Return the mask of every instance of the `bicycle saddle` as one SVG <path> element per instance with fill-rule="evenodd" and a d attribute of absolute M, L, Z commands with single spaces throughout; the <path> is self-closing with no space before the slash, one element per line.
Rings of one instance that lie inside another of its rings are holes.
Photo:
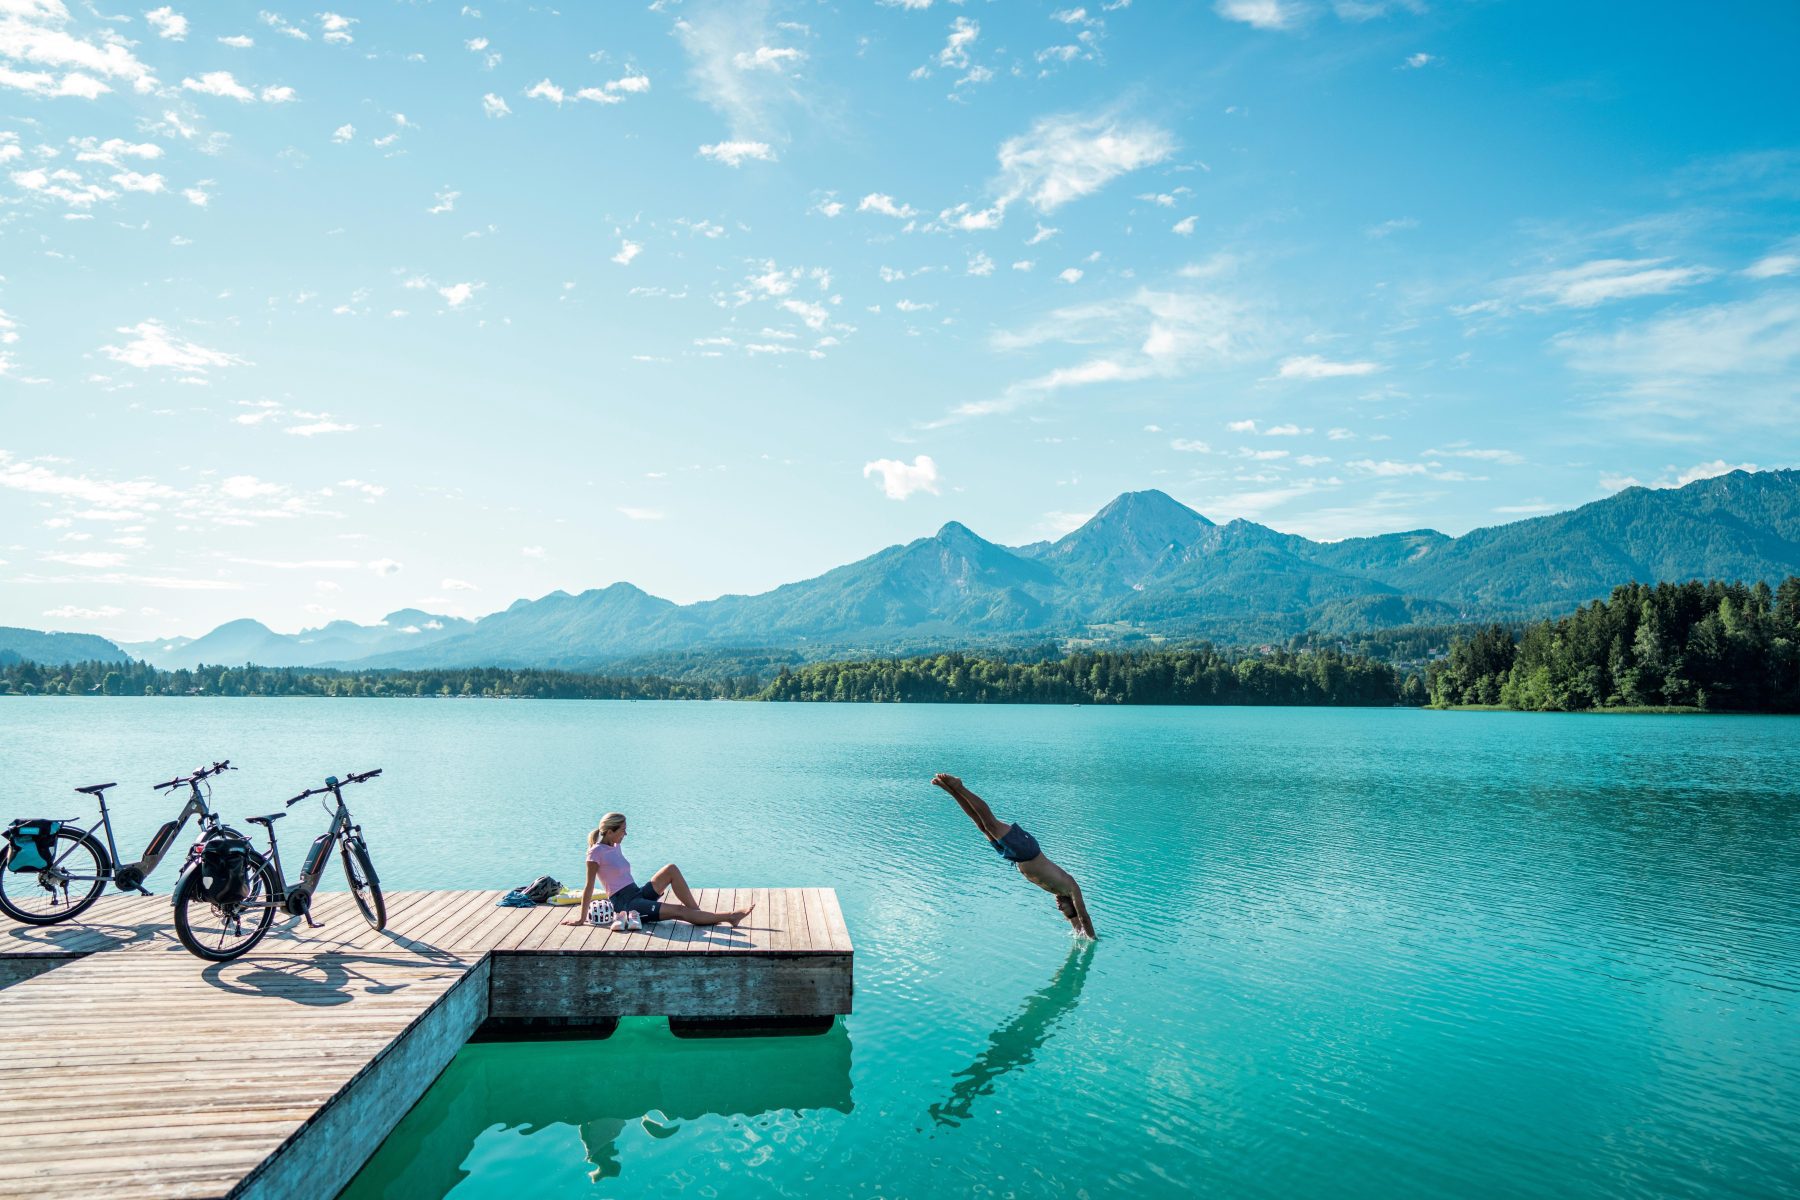
<path fill-rule="evenodd" d="M 98 796 L 106 790 L 117 786 L 116 783 L 101 784 L 79 787 L 75 789 L 78 793 L 88 794 Z"/>
<path fill-rule="evenodd" d="M 271 827 L 272 833 L 272 822 L 283 818 L 288 814 L 284 813 L 274 813 L 263 816 L 256 816 L 247 818 L 247 822 L 262 824 L 266 827 Z"/>

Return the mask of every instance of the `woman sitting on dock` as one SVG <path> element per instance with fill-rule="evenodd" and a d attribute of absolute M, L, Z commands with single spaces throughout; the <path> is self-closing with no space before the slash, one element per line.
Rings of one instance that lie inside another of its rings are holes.
<path fill-rule="evenodd" d="M 636 911 L 644 921 L 677 920 L 700 926 L 724 923 L 735 927 L 754 910 L 754 903 L 742 909 L 721 914 L 700 908 L 680 869 L 671 862 L 656 872 L 648 884 L 638 885 L 620 846 L 627 833 L 626 817 L 620 812 L 607 813 L 588 837 L 586 883 L 576 916 L 563 924 L 584 925 L 597 880 L 618 911 Z M 679 903 L 664 902 L 662 896 L 672 891 Z"/>

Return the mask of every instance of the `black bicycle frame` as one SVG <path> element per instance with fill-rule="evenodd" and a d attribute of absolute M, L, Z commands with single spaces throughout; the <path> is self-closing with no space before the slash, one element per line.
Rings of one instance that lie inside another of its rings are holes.
<path fill-rule="evenodd" d="M 153 836 L 140 861 L 128 864 L 121 864 L 104 792 L 97 793 L 100 811 L 98 826 L 104 833 L 108 858 L 99 877 L 109 881 L 122 890 L 135 890 L 144 894 L 143 881 L 157 867 L 173 845 L 190 817 L 199 816 L 202 832 L 219 820 L 209 807 L 199 779 L 189 779 L 190 795 L 179 815 L 161 826 Z M 50 866 L 58 866 L 76 847 L 72 843 Z M 69 874 L 68 880 L 87 880 L 95 877 Z M 96 826 L 77 827 L 83 834 L 91 834 Z"/>
<path fill-rule="evenodd" d="M 267 827 L 269 839 L 269 862 L 275 877 L 277 891 L 266 903 L 253 901 L 241 905 L 241 912 L 271 906 L 291 916 L 310 915 L 310 902 L 324 871 L 332 850 L 357 829 L 342 797 L 341 786 L 329 788 L 338 805 L 327 831 L 315 838 L 300 875 L 290 888 L 281 863 L 279 847 L 272 824 Z"/>

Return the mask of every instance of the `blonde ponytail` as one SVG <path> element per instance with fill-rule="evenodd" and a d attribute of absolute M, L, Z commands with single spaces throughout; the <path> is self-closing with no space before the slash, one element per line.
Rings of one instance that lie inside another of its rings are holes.
<path fill-rule="evenodd" d="M 624 814 L 617 812 L 609 812 L 602 817 L 598 826 L 589 834 L 588 843 L 590 847 L 597 844 L 604 833 L 613 831 L 623 826 L 627 822 Z"/>

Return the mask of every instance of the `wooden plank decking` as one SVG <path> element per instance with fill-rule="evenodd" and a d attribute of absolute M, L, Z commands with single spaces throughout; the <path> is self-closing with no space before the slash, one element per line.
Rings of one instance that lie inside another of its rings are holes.
<path fill-rule="evenodd" d="M 716 908 L 756 899 L 758 911 L 738 930 L 663 922 L 640 934 L 561 924 L 572 908 L 497 908 L 498 891 L 392 893 L 386 931 L 368 930 L 343 893 L 318 898 L 316 931 L 280 921 L 253 953 L 230 964 L 207 964 L 189 955 L 173 937 L 167 898 L 105 897 L 77 924 L 39 928 L 0 923 L 0 985 L 0 1009 L 8 1050 L 0 1070 L 0 1196 L 245 1197 L 331 1196 L 343 1186 L 475 1030 L 490 1020 L 600 1022 L 626 1014 L 706 1018 L 829 1016 L 850 1011 L 852 948 L 833 891 L 807 888 L 702 890 L 700 904 Z"/>

